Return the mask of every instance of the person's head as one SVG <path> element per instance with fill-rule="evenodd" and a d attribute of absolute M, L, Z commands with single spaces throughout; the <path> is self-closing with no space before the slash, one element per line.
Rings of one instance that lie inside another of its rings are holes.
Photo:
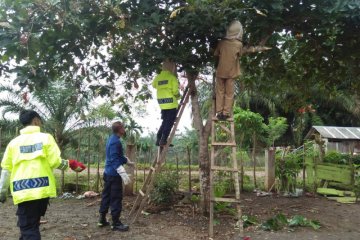
<path fill-rule="evenodd" d="M 112 124 L 112 130 L 113 134 L 114 134 L 120 137 L 124 136 L 125 138 L 126 134 L 126 133 L 123 123 L 119 122 L 121 121 L 117 121 Z"/>
<path fill-rule="evenodd" d="M 177 72 L 175 61 L 174 63 L 173 61 L 169 59 L 165 59 L 163 62 L 162 66 L 162 70 L 164 71 L 168 71 L 174 74 L 175 76 Z"/>
<path fill-rule="evenodd" d="M 42 120 L 40 116 L 36 111 L 30 110 L 24 110 L 20 112 L 19 119 L 22 125 L 25 126 L 31 126 L 29 125 L 35 126 L 39 126 L 39 128 L 42 124 Z"/>
<path fill-rule="evenodd" d="M 236 20 L 231 22 L 227 29 L 225 38 L 230 39 L 235 39 L 242 40 L 243 34 L 243 27 L 241 23 L 238 21 Z"/>

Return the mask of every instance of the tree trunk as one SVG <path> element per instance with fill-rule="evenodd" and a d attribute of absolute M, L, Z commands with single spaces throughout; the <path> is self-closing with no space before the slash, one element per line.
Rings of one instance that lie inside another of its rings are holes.
<path fill-rule="evenodd" d="M 130 182 L 127 186 L 126 184 L 124 190 L 124 195 L 126 196 L 130 196 L 134 195 L 134 190 L 135 172 L 135 166 L 129 165 L 128 164 L 126 168 L 127 175 L 128 173 L 130 178 Z M 129 159 L 131 161 L 135 163 L 136 159 L 136 145 L 134 144 L 127 144 L 126 149 L 126 155 Z"/>
<path fill-rule="evenodd" d="M 209 151 L 208 146 L 209 142 L 209 138 L 211 131 L 211 118 L 213 114 L 213 108 L 211 108 L 208 114 L 208 118 L 205 124 L 203 124 L 203 120 L 201 115 L 198 94 L 197 89 L 195 83 L 196 77 L 197 79 L 197 74 L 193 74 L 188 72 L 187 76 L 189 84 L 189 88 L 191 99 L 191 104 L 193 116 L 193 123 L 197 133 L 199 144 L 199 172 L 200 184 L 201 202 L 202 214 L 207 215 L 209 211 L 210 199 L 210 172 Z"/>

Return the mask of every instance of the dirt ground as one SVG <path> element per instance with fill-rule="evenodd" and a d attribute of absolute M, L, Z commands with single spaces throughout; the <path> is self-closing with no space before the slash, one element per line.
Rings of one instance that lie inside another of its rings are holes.
<path fill-rule="evenodd" d="M 41 225 L 42 239 L 47 240 L 76 240 L 90 239 L 103 240 L 118 239 L 141 240 L 158 240 L 177 239 L 181 240 L 194 239 L 207 239 L 208 225 L 208 219 L 197 214 L 194 217 L 191 206 L 181 206 L 175 207 L 169 211 L 164 211 L 157 214 L 142 215 L 137 223 L 133 224 L 129 232 L 123 233 L 111 231 L 109 227 L 100 229 L 96 226 L 98 215 L 99 202 L 91 206 L 86 206 L 97 199 L 89 199 L 81 200 L 71 199 L 67 200 L 53 199 L 44 219 L 48 223 Z M 252 240 L 291 240 L 341 240 L 360 239 L 360 204 L 339 204 L 322 197 L 314 197 L 289 198 L 273 196 L 269 197 L 256 197 L 254 193 L 244 193 L 242 197 L 244 205 L 243 212 L 248 215 L 255 215 L 261 222 L 280 212 L 289 217 L 300 214 L 310 219 L 320 221 L 322 226 L 318 231 L 305 227 L 283 230 L 275 232 L 267 232 L 255 227 L 246 228 L 246 235 L 250 236 Z M 5 240 L 19 239 L 19 231 L 16 225 L 15 206 L 10 201 L 0 206 L 0 239 Z M 231 216 L 216 216 L 220 223 L 215 227 L 216 239 L 234 239 L 234 221 Z M 124 201 L 123 223 L 126 223 L 126 216 L 135 197 L 127 197 Z"/>

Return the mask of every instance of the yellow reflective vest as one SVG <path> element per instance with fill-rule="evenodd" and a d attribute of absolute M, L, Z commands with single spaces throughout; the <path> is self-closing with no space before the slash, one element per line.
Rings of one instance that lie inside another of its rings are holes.
<path fill-rule="evenodd" d="M 60 156 L 60 151 L 54 139 L 50 134 L 42 133 L 40 131 L 40 127 L 34 126 L 28 126 L 20 131 L 20 135 L 12 140 L 8 145 L 6 149 L 1 163 L 1 167 L 11 172 L 10 179 L 10 187 L 14 204 L 18 204 L 22 202 L 34 200 L 51 197 L 56 197 L 56 185 L 55 178 L 53 174 L 53 169 L 57 168 L 62 169 L 66 169 L 68 165 L 67 161 L 62 160 Z"/>
<path fill-rule="evenodd" d="M 178 107 L 178 100 L 180 97 L 179 90 L 178 81 L 175 75 L 174 75 L 169 71 L 163 70 L 160 74 L 156 76 L 152 83 L 152 85 L 157 91 L 157 100 L 162 110 L 173 109 Z"/>

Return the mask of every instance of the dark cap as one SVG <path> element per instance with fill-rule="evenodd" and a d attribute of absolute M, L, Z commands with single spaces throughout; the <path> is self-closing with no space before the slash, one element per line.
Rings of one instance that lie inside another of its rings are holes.
<path fill-rule="evenodd" d="M 19 119 L 22 125 L 26 126 L 30 124 L 34 118 L 39 118 L 41 121 L 41 118 L 39 114 L 35 111 L 31 110 L 25 110 L 21 111 L 21 112 L 19 116 Z"/>

